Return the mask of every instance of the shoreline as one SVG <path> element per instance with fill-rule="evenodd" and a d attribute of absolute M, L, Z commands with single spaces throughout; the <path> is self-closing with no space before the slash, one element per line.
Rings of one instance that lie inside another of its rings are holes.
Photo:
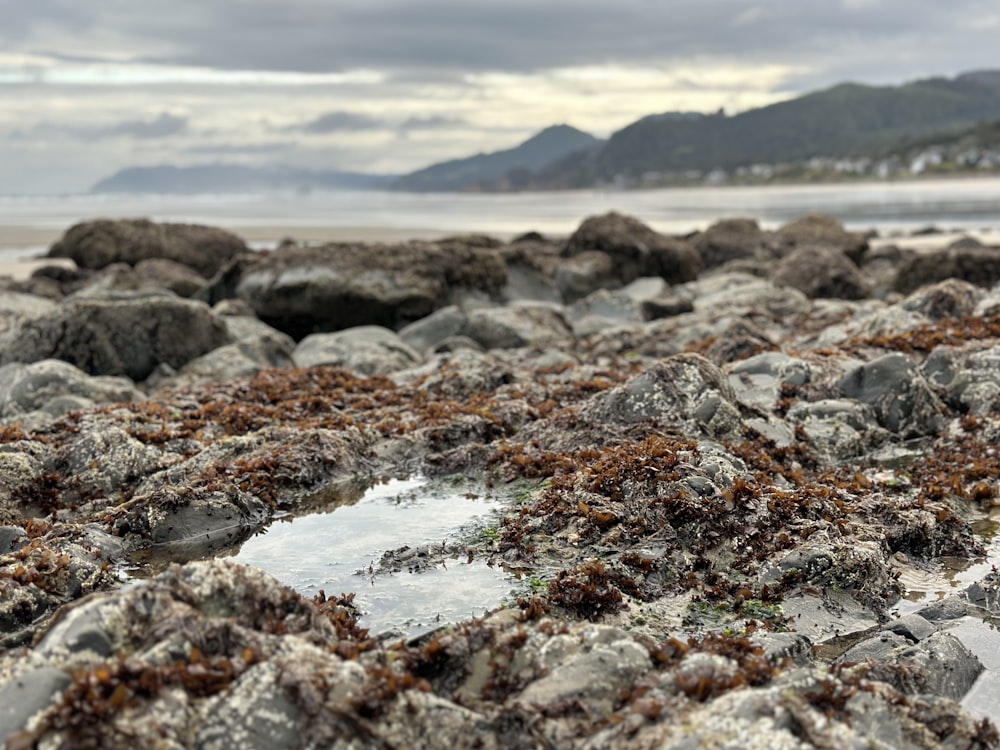
<path fill-rule="evenodd" d="M 432 241 L 464 233 L 444 230 L 366 226 L 345 227 L 341 226 L 300 226 L 278 225 L 238 226 L 216 225 L 239 236 L 250 245 L 256 245 L 258 249 L 270 243 L 276 245 L 286 238 L 309 244 L 320 244 L 336 242 L 391 243 L 412 240 Z M 37 268 L 47 265 L 60 265 L 71 268 L 76 266 L 70 259 L 44 257 L 45 250 L 63 235 L 65 229 L 58 229 L 24 226 L 0 226 L 0 276 L 21 280 L 28 278 Z M 987 245 L 1000 246 L 1000 226 L 981 229 L 942 229 L 931 234 L 889 230 L 872 239 L 870 243 L 873 249 L 894 245 L 924 251 L 942 247 L 961 237 L 971 237 Z M 485 232 L 503 241 L 508 241 L 517 235 L 507 232 Z M 19 250 L 24 250 L 24 255 L 14 255 Z"/>

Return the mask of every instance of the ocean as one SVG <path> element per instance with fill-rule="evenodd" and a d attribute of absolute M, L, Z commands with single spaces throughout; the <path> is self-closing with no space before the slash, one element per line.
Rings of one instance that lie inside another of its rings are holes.
<path fill-rule="evenodd" d="M 327 192 L 238 195 L 128 195 L 0 196 L 0 239 L 18 229 L 60 231 L 79 221 L 95 218 L 149 217 L 156 220 L 202 223 L 234 229 L 280 227 L 285 229 L 321 227 L 454 233 L 476 232 L 510 236 L 533 230 L 551 234 L 569 234 L 585 217 L 614 210 L 633 215 L 664 233 L 681 234 L 704 228 L 722 217 L 753 217 L 766 227 L 774 227 L 807 212 L 820 211 L 837 217 L 853 230 L 873 229 L 883 234 L 910 232 L 931 225 L 944 229 L 995 229 L 1000 227 L 1000 178 L 988 178 L 818 185 L 672 188 L 629 191 L 598 190 L 504 194 L 418 194 L 387 192 Z M 0 261 L 37 256 L 45 247 L 7 241 L 0 241 Z"/>

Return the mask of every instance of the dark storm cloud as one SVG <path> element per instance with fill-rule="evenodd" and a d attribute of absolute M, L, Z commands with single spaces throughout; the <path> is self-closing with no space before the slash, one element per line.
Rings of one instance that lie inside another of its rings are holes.
<path fill-rule="evenodd" d="M 23 2 L 19 0 L 0 0 L 4 21 L 0 35 L 23 49 L 44 47 L 42 35 L 58 28 L 108 28 L 129 41 L 135 59 L 154 59 L 166 63 L 242 69 L 325 72 L 361 68 L 408 72 L 431 77 L 435 71 L 528 71 L 585 64 L 679 62 L 715 57 L 787 64 L 820 62 L 831 71 L 870 70 L 879 64 L 888 70 L 958 69 L 991 64 L 997 29 L 972 29 L 976 18 L 996 18 L 996 0 L 843 0 L 818 3 L 730 0 L 677 0 L 668 4 L 650 0 L 569 0 L 488 2 L 477 0 L 282 0 L 179 0 L 157 5 L 95 0 Z M 151 56 L 144 49 L 160 50 Z"/>

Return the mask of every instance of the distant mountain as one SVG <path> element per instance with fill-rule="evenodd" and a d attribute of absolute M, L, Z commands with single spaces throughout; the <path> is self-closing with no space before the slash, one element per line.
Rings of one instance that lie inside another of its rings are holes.
<path fill-rule="evenodd" d="M 953 79 L 935 78 L 895 87 L 876 87 L 849 83 L 729 117 L 720 112 L 712 115 L 645 117 L 615 133 L 600 149 L 567 157 L 538 171 L 522 183 L 522 187 L 547 188 L 584 187 L 617 180 L 638 180 L 649 174 L 682 174 L 689 171 L 728 170 L 757 163 L 775 164 L 796 162 L 820 156 L 861 156 L 885 152 L 904 142 L 921 137 L 966 129 L 983 120 L 1000 116 L 1000 71 L 975 71 Z"/>
<path fill-rule="evenodd" d="M 589 134 L 567 125 L 557 125 L 545 129 L 515 148 L 439 163 L 398 178 L 391 186 L 392 189 L 411 191 L 461 191 L 473 189 L 508 189 L 518 187 L 520 182 L 530 177 L 536 171 L 572 153 L 584 152 L 598 147 L 604 142 Z"/>
<path fill-rule="evenodd" d="M 150 193 L 173 194 L 266 192 L 275 190 L 376 189 L 385 187 L 397 177 L 393 175 L 383 176 L 349 172 L 308 170 L 282 167 L 267 167 L 259 168 L 236 165 L 215 164 L 189 167 L 162 166 L 134 167 L 124 169 L 100 181 L 91 188 L 91 193 Z"/>

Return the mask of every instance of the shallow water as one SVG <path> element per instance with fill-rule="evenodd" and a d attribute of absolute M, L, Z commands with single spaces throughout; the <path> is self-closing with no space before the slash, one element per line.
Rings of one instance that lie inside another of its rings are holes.
<path fill-rule="evenodd" d="M 972 561 L 959 558 L 942 558 L 938 567 L 932 570 L 906 570 L 899 578 L 906 589 L 906 594 L 895 609 L 901 614 L 913 613 L 932 602 L 950 595 L 958 595 L 974 583 L 980 581 L 996 567 L 1000 566 L 1000 510 L 994 509 L 989 516 L 973 523 L 973 529 L 986 543 L 985 556 Z M 968 617 L 942 624 L 942 629 L 958 638 L 984 665 L 985 669 L 961 702 L 966 709 L 975 714 L 996 721 L 1000 720 L 1000 626 L 991 618 Z"/>
<path fill-rule="evenodd" d="M 323 590 L 329 597 L 351 592 L 356 594 L 354 602 L 364 614 L 359 623 L 376 634 L 394 630 L 410 636 L 496 609 L 515 586 L 514 579 L 503 571 L 466 558 L 451 559 L 420 573 L 403 572 L 380 572 L 379 563 L 384 552 L 410 546 L 414 563 L 421 562 L 421 550 L 453 543 L 493 528 L 506 502 L 479 484 L 430 482 L 422 479 L 392 480 L 372 488 L 355 504 L 338 507 L 330 512 L 307 515 L 272 524 L 265 532 L 245 542 L 233 560 L 258 567 L 304 594 L 312 596 Z"/>

